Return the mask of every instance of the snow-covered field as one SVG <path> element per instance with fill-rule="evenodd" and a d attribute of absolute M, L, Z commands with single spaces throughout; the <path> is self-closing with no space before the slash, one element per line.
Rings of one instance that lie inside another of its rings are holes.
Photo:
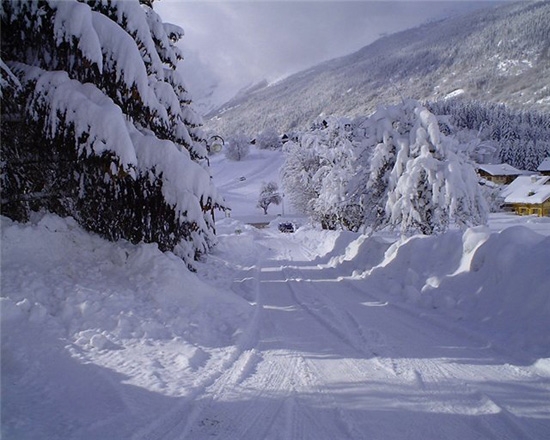
<path fill-rule="evenodd" d="M 276 219 L 268 229 L 255 229 L 241 220 L 263 216 L 256 206 L 261 180 L 277 180 L 278 153 L 254 151 L 243 163 L 228 163 L 221 155 L 212 159 L 215 181 L 233 208 L 232 217 L 218 220 L 218 246 L 191 274 L 180 260 L 149 245 L 110 243 L 81 230 L 73 220 L 38 214 L 31 224 L 21 225 L 2 218 L 1 336 L 2 340 L 2 439 L 423 439 L 545 439 L 550 432 L 550 219 L 522 218 L 503 214 L 492 216 L 489 227 L 450 232 L 438 237 L 413 237 L 401 242 L 388 235 L 366 236 L 345 232 L 317 230 L 305 224 L 294 234 L 278 233 Z M 283 207 L 270 207 L 271 220 Z"/>
<path fill-rule="evenodd" d="M 268 208 L 268 216 L 264 215 L 262 209 L 257 207 L 261 186 L 263 182 L 275 181 L 280 186 L 280 169 L 285 159 L 281 152 L 252 148 L 248 156 L 240 162 L 228 161 L 223 154 L 214 155 L 211 161 L 214 181 L 231 208 L 230 217 L 248 223 L 272 221 L 278 216 L 293 214 L 292 207 L 285 201 L 279 205 L 272 204 Z"/>

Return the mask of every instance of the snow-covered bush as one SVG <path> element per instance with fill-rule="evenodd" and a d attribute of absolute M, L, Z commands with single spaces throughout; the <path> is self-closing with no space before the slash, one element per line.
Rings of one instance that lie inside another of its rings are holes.
<path fill-rule="evenodd" d="M 45 209 L 64 215 L 72 215 L 84 226 L 110 239 L 124 238 L 134 242 L 156 242 L 162 250 L 174 250 L 188 261 L 208 249 L 213 238 L 213 222 L 211 211 L 221 203 L 205 165 L 206 151 L 200 117 L 192 110 L 190 98 L 175 67 L 182 56 L 175 44 L 183 35 L 182 28 L 164 23 L 145 1 L 62 0 L 2 2 L 0 11 L 2 47 L 2 89 L 8 84 L 2 99 L 2 169 L 3 183 L 2 212 L 15 219 L 25 220 L 31 210 Z M 20 100 L 12 105 L 14 94 Z"/>
<path fill-rule="evenodd" d="M 285 193 L 293 207 L 299 212 L 305 214 L 311 214 L 310 203 L 318 194 L 313 187 L 312 182 L 312 178 L 319 166 L 319 158 L 312 149 L 304 148 L 300 142 L 289 141 L 284 144 L 283 149 L 285 156 L 285 161 L 281 170 L 282 174 L 283 185 Z"/>
<path fill-rule="evenodd" d="M 268 128 L 259 134 L 256 139 L 256 145 L 258 149 L 279 150 L 282 146 L 282 142 L 281 138 L 274 128 Z"/>
<path fill-rule="evenodd" d="M 268 208 L 271 203 L 278 205 L 282 202 L 282 198 L 279 192 L 279 188 L 276 182 L 272 181 L 271 182 L 263 183 L 260 192 L 257 206 L 262 209 L 265 215 L 267 215 Z"/>
<path fill-rule="evenodd" d="M 294 207 L 321 223 L 324 228 L 333 229 L 339 227 L 357 231 L 362 225 L 378 229 L 388 226 L 400 228 L 403 233 L 418 231 L 427 234 L 445 231 L 452 224 L 463 226 L 482 224 L 486 220 L 487 206 L 478 184 L 477 176 L 471 164 L 457 152 L 460 148 L 456 140 L 441 133 L 436 117 L 417 101 L 409 100 L 398 105 L 382 107 L 372 116 L 353 119 L 331 117 L 315 121 L 309 131 L 301 134 L 298 142 L 288 142 L 284 147 L 286 157 L 282 172 L 285 191 Z"/>
<path fill-rule="evenodd" d="M 355 230 L 359 226 L 358 205 L 351 201 L 347 193 L 349 182 L 355 172 L 356 149 L 352 141 L 352 130 L 350 121 L 342 118 L 331 117 L 321 121 L 316 121 L 313 125 L 311 131 L 303 134 L 298 143 L 288 142 L 284 148 L 286 157 L 282 172 L 285 191 L 294 207 L 304 213 L 309 215 L 316 221 L 320 222 L 323 228 L 332 229 L 339 227 Z"/>
<path fill-rule="evenodd" d="M 230 160 L 236 161 L 240 161 L 246 157 L 249 153 L 251 144 L 249 138 L 243 133 L 237 133 L 229 138 L 225 146 L 225 153 L 226 157 Z"/>

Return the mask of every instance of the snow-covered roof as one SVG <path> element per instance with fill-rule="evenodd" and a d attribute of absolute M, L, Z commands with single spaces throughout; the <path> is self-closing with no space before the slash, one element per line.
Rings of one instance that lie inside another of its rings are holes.
<path fill-rule="evenodd" d="M 500 193 L 501 197 L 505 198 L 517 190 L 528 185 L 544 185 L 550 180 L 550 176 L 536 175 L 522 175 L 524 176 L 519 176 L 513 181 L 509 184 L 504 187 Z"/>
<path fill-rule="evenodd" d="M 527 172 L 517 169 L 511 165 L 504 163 L 499 164 L 477 164 L 478 169 L 483 171 L 490 175 L 494 176 L 498 176 L 511 175 L 509 176 L 517 175 L 521 175 Z"/>
<path fill-rule="evenodd" d="M 520 176 L 513 181 L 507 188 L 503 190 L 501 194 L 505 199 L 505 203 L 516 203 L 539 204 L 544 202 L 550 198 L 550 183 L 550 176 L 540 176 L 534 175 L 532 176 Z"/>
<path fill-rule="evenodd" d="M 550 171 L 550 157 L 546 157 L 538 167 L 537 170 L 540 172 L 545 172 Z"/>

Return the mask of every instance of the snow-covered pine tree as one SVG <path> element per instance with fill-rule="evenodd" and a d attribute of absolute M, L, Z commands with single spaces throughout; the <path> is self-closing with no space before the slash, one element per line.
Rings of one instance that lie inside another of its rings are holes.
<path fill-rule="evenodd" d="M 440 118 L 444 115 L 445 120 L 451 124 L 446 124 L 455 138 L 460 130 L 468 129 L 477 131 L 480 142 L 477 144 L 482 147 L 489 142 L 495 147 L 495 154 L 499 160 L 520 169 L 535 171 L 538 165 L 550 152 L 550 116 L 530 109 L 519 111 L 501 104 L 484 103 L 473 101 L 464 101 L 459 98 L 427 104 L 429 110 Z"/>
<path fill-rule="evenodd" d="M 276 182 L 273 181 L 269 182 L 263 182 L 260 192 L 257 206 L 262 209 L 265 215 L 267 215 L 269 205 L 273 204 L 278 205 L 282 202 L 282 197 L 279 192 L 279 188 Z"/>
<path fill-rule="evenodd" d="M 124 238 L 134 242 L 156 242 L 162 250 L 172 250 L 189 262 L 208 249 L 213 239 L 213 209 L 220 206 L 221 200 L 212 184 L 205 160 L 206 146 L 200 126 L 201 120 L 191 107 L 191 101 L 176 67 L 182 56 L 175 44 L 183 35 L 182 28 L 164 23 L 151 7 L 151 1 L 125 0 L 43 0 L 15 1 L 1 3 L 2 85 L 2 172 L 3 178 L 2 213 L 19 220 L 26 220 L 31 210 L 45 209 L 64 215 L 72 215 L 85 227 L 110 239 Z"/>
<path fill-rule="evenodd" d="M 453 151 L 452 139 L 441 134 L 436 117 L 417 101 L 409 100 L 400 105 L 380 109 L 364 123 L 367 131 L 367 138 L 375 142 L 375 147 L 367 165 L 362 168 L 369 173 L 362 174 L 355 183 L 356 195 L 361 195 L 366 223 L 376 228 L 387 226 L 399 227 L 403 233 L 419 231 L 425 234 L 444 232 L 452 222 L 462 227 L 480 224 L 486 222 L 487 208 L 486 203 L 481 193 L 473 167 Z M 362 195 L 359 188 L 367 188 Z M 369 216 L 374 212 L 374 218 Z"/>

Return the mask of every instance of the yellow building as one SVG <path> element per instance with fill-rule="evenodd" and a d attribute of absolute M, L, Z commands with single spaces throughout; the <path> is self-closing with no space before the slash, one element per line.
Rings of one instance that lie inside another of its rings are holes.
<path fill-rule="evenodd" d="M 510 206 L 519 215 L 525 215 L 550 216 L 550 176 L 521 176 L 514 180 L 504 192 L 505 198 L 505 203 Z"/>

